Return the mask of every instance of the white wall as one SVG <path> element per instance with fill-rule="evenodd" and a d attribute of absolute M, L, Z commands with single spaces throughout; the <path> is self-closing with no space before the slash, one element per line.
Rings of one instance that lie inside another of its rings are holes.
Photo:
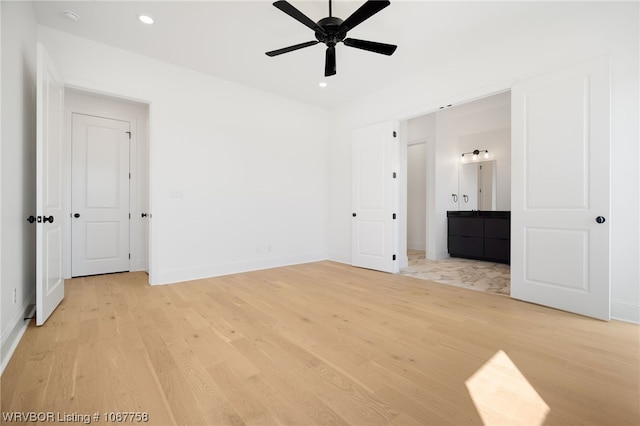
<path fill-rule="evenodd" d="M 415 250 L 426 251 L 426 141 L 419 144 L 409 145 L 407 149 L 407 169 L 408 173 L 407 184 L 407 248 Z"/>
<path fill-rule="evenodd" d="M 39 38 L 48 49 L 66 84 L 143 101 L 150 104 L 149 130 L 150 134 L 150 247 L 150 282 L 160 284 L 322 259 L 326 259 L 328 113 L 323 110 L 243 86 L 40 26 Z"/>
<path fill-rule="evenodd" d="M 457 108 L 451 108 L 451 112 L 457 113 L 455 128 L 451 129 L 457 139 L 458 159 L 463 152 L 471 152 L 475 149 L 489 151 L 489 160 L 496 160 L 497 194 L 497 210 L 511 211 L 511 131 L 510 92 L 505 92 L 489 98 L 470 103 Z M 462 206 L 459 199 L 459 210 L 466 210 Z M 478 161 L 487 161 L 481 155 Z"/>
<path fill-rule="evenodd" d="M 349 186 L 343 183 L 349 181 L 351 174 L 350 134 L 353 129 L 392 119 L 402 120 L 434 111 L 442 104 L 454 104 L 506 90 L 518 81 L 580 61 L 604 54 L 610 55 L 612 63 L 611 232 L 611 277 L 612 313 L 614 317 L 640 322 L 640 221 L 638 217 L 640 202 L 638 160 L 640 156 L 638 124 L 639 59 L 638 2 L 549 2 L 540 4 L 549 14 L 549 22 L 539 26 L 538 31 L 510 32 L 499 44 L 489 45 L 444 65 L 435 65 L 415 78 L 397 82 L 333 112 L 330 176 L 330 258 L 350 264 L 351 247 L 349 211 L 351 203 Z"/>
<path fill-rule="evenodd" d="M 25 219 L 30 215 L 35 215 L 35 134 L 36 116 L 35 104 L 36 52 L 36 22 L 32 4 L 27 2 L 4 2 L 0 3 L 1 13 L 1 66 L 1 141 L 0 148 L 1 170 L 0 187 L 1 211 L 1 275 L 0 279 L 1 307 L 0 327 L 1 333 L 1 365 L 2 371 L 25 329 L 24 317 L 28 315 L 31 305 L 35 303 L 35 224 L 29 224 Z M 14 290 L 16 295 L 15 303 L 13 296 Z"/>
<path fill-rule="evenodd" d="M 430 227 L 431 232 L 428 236 L 430 243 L 430 249 L 427 253 L 427 259 L 443 259 L 449 257 L 447 246 L 447 223 L 446 212 L 450 210 L 458 210 L 458 203 L 453 200 L 452 193 L 458 193 L 458 168 L 459 160 L 458 135 L 456 131 L 459 125 L 456 110 L 452 108 L 436 113 L 435 122 L 436 129 L 435 150 L 433 157 L 429 160 L 428 167 L 434 168 L 434 179 L 430 182 L 433 186 L 432 190 L 435 195 L 434 203 L 430 206 L 429 219 L 432 223 Z"/>

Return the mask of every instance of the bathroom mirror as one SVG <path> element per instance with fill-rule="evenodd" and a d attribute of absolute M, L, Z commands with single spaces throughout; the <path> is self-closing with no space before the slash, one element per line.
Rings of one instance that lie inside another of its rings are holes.
<path fill-rule="evenodd" d="M 465 163 L 459 165 L 458 210 L 497 210 L 497 204 L 496 199 L 497 189 L 496 160 Z"/>

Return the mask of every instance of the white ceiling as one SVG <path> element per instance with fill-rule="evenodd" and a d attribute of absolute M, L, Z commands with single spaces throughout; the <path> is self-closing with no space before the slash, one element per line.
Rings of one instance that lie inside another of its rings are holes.
<path fill-rule="evenodd" d="M 320 44 L 273 58 L 267 57 L 264 52 L 315 39 L 312 31 L 274 7 L 271 1 L 42 1 L 34 3 L 38 23 L 63 31 L 222 78 L 325 108 L 334 108 L 376 90 L 389 81 L 410 78 L 489 44 L 497 43 L 514 32 L 527 31 L 557 17 L 558 8 L 546 3 L 524 2 L 445 2 L 393 0 L 391 5 L 351 31 L 349 37 L 399 45 L 397 51 L 390 57 L 339 45 L 337 49 L 337 75 L 324 78 L 324 45 Z M 328 15 L 328 1 L 288 0 L 315 22 Z M 335 0 L 333 4 L 333 15 L 345 19 L 365 1 Z M 140 23 L 138 17 L 141 13 L 154 17 L 155 23 L 150 26 Z M 72 22 L 61 13 L 69 9 L 80 16 L 79 22 Z M 319 81 L 327 81 L 329 87 L 322 89 L 318 87 Z"/>

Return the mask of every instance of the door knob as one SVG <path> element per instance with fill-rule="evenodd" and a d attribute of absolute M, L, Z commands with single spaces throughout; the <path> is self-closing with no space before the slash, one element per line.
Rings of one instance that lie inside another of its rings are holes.
<path fill-rule="evenodd" d="M 357 216 L 356 213 L 352 213 L 352 216 L 355 217 Z"/>
<path fill-rule="evenodd" d="M 50 222 L 48 223 L 52 223 L 54 222 L 54 218 L 52 215 L 48 217 L 47 216 L 43 216 L 43 222 L 45 223 Z"/>
<path fill-rule="evenodd" d="M 36 220 L 36 218 L 32 215 L 28 217 L 27 220 L 30 223 L 34 223 Z"/>
<path fill-rule="evenodd" d="M 147 213 L 141 213 L 141 216 L 142 218 L 147 217 Z"/>
<path fill-rule="evenodd" d="M 595 219 L 598 224 L 601 224 L 605 222 L 606 221 L 605 217 L 601 216 L 599 216 Z"/>
<path fill-rule="evenodd" d="M 80 214 L 79 213 L 75 213 L 73 216 L 76 218 L 79 218 L 80 216 Z"/>

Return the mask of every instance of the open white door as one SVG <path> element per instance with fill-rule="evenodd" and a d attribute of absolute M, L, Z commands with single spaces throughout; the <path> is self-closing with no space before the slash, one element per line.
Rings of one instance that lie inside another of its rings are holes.
<path fill-rule="evenodd" d="M 398 123 L 388 122 L 353 131 L 353 144 L 352 159 L 353 163 L 352 194 L 353 205 L 352 216 L 352 265 L 365 268 L 394 273 L 399 271 L 399 262 L 397 258 L 398 234 L 397 230 L 398 188 L 398 140 L 397 135 Z"/>
<path fill-rule="evenodd" d="M 610 70 L 608 57 L 594 60 L 522 82 L 512 87 L 512 172 L 511 295 L 515 298 L 605 320 L 610 320 L 610 247 L 609 224 L 610 196 Z"/>
<path fill-rule="evenodd" d="M 62 272 L 63 210 L 63 136 L 64 86 L 58 73 L 42 44 L 38 44 L 37 51 L 37 118 L 36 201 L 37 218 L 36 243 L 36 325 L 42 325 L 48 318 L 64 297 L 64 281 Z"/>

